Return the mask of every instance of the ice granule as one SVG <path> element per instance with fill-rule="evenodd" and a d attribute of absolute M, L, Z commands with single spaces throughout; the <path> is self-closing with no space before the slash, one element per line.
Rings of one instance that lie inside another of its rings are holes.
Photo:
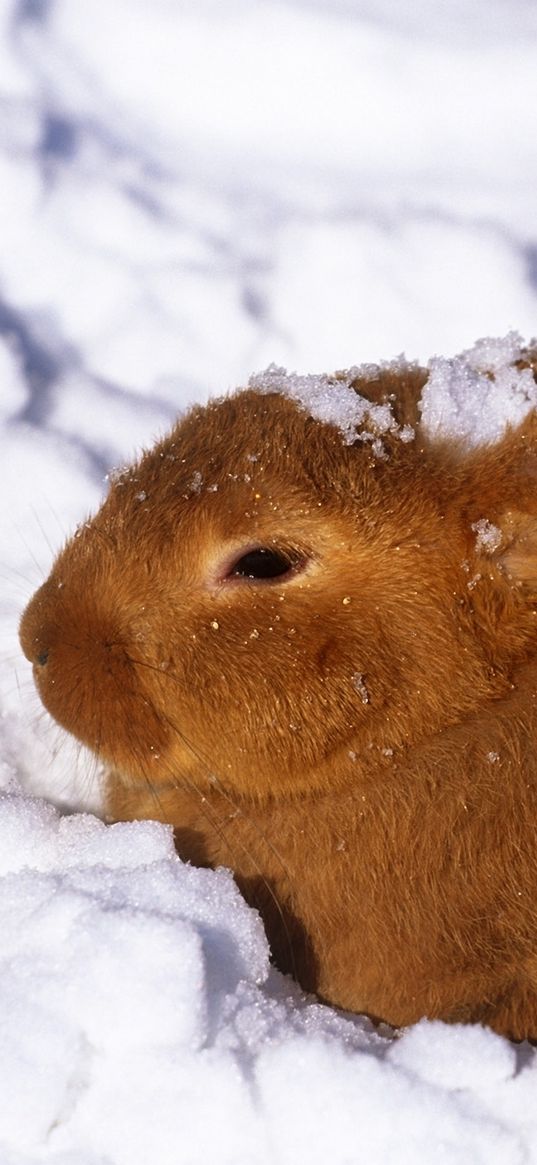
<path fill-rule="evenodd" d="M 501 339 L 484 338 L 477 341 L 473 347 L 452 358 L 435 357 L 429 362 L 430 375 L 423 390 L 420 408 L 423 426 L 430 437 L 456 437 L 472 447 L 500 439 L 508 425 L 518 426 L 537 404 L 537 389 L 531 368 L 518 368 L 515 363 L 524 357 L 523 342 L 519 334 L 513 331 Z"/>
<path fill-rule="evenodd" d="M 369 703 L 370 699 L 369 692 L 362 673 L 355 672 L 352 677 L 353 685 L 364 704 Z"/>
<path fill-rule="evenodd" d="M 327 374 L 299 374 L 295 372 L 288 373 L 285 368 L 271 364 L 265 371 L 252 375 L 249 380 L 248 387 L 262 393 L 278 393 L 295 401 L 314 418 L 322 422 L 331 424 L 339 428 L 347 444 L 352 444 L 358 439 L 371 441 L 374 453 L 383 458 L 384 450 L 380 442 L 374 445 L 379 434 L 403 432 L 394 417 L 389 404 L 375 405 L 360 395 L 352 386 L 353 380 L 359 375 L 371 378 L 371 366 L 349 369 L 347 373 Z M 412 440 L 413 432 L 410 426 L 404 426 L 404 441 Z M 358 431 L 365 424 L 371 424 L 371 431 Z M 378 378 L 379 368 L 372 366 Z"/>
<path fill-rule="evenodd" d="M 502 541 L 502 534 L 499 528 L 486 519 L 482 518 L 472 524 L 472 529 L 476 534 L 476 550 L 492 554 L 500 545 Z"/>

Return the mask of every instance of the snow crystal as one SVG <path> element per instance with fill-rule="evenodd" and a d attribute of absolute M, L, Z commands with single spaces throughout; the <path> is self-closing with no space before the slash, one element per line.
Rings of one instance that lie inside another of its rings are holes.
<path fill-rule="evenodd" d="M 485 552 L 491 554 L 501 545 L 502 539 L 502 533 L 500 529 L 486 519 L 482 518 L 472 524 L 472 530 L 476 532 L 476 550 Z"/>
<path fill-rule="evenodd" d="M 537 404 L 537 389 L 531 368 L 517 366 L 517 362 L 524 359 L 523 341 L 517 332 L 511 332 L 502 339 L 480 339 L 473 347 L 450 359 L 435 357 L 429 363 L 429 376 L 422 393 L 421 412 L 423 426 L 431 437 L 455 437 L 471 447 L 501 438 L 508 424 L 518 426 Z"/>
<path fill-rule="evenodd" d="M 364 677 L 362 673 L 357 672 L 352 675 L 353 686 L 360 697 L 361 701 L 365 704 L 369 703 L 370 698 Z"/>
<path fill-rule="evenodd" d="M 199 494 L 201 491 L 203 483 L 203 479 L 202 475 L 200 471 L 195 471 L 190 482 L 187 487 L 189 491 L 193 494 Z"/>
<path fill-rule="evenodd" d="M 362 370 L 353 367 L 347 373 L 327 374 L 299 374 L 295 372 L 288 373 L 285 368 L 272 364 L 264 371 L 253 375 L 249 378 L 248 387 L 262 393 L 279 393 L 297 402 L 309 415 L 322 422 L 331 424 L 339 428 L 347 444 L 352 444 L 358 439 L 371 442 L 373 452 L 381 458 L 385 456 L 382 444 L 378 438 L 378 434 L 401 433 L 401 429 L 395 420 L 389 404 L 378 405 L 372 403 L 355 391 L 353 381 Z M 405 426 L 403 439 L 408 442 L 414 434 L 409 426 Z M 363 425 L 370 425 L 370 429 L 361 430 Z"/>

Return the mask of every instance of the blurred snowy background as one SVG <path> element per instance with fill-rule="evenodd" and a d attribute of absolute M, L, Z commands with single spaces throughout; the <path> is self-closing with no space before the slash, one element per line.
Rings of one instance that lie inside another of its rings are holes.
<path fill-rule="evenodd" d="M 152 439 L 188 403 L 234 386 L 271 361 L 304 371 L 324 371 L 395 356 L 449 355 L 484 335 L 537 332 L 537 6 L 530 0 L 83 0 L 0 0 L 0 431 L 2 564 L 0 697 L 3 782 L 65 794 L 72 759 L 47 733 L 16 638 L 17 615 L 70 528 L 102 495 L 106 470 Z M 537 1163 L 534 1056 L 476 1029 L 417 1028 L 394 1043 L 320 1008 L 309 1010 L 267 969 L 264 942 L 224 878 L 191 873 L 188 894 L 165 833 L 148 825 L 107 831 L 89 819 L 60 819 L 12 792 L 0 806 L 0 904 L 4 941 L 0 957 L 0 1165 L 45 1161 L 65 1165 L 136 1165 L 140 1161 L 259 1165 L 293 1161 L 413 1165 L 435 1158 L 449 1165 Z"/>

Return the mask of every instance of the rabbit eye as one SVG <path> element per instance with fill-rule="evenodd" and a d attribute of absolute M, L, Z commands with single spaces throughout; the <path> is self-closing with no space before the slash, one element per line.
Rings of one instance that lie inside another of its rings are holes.
<path fill-rule="evenodd" d="M 251 550 L 237 560 L 229 572 L 228 577 L 242 577 L 252 579 L 265 579 L 280 578 L 290 573 L 294 565 L 289 556 L 281 552 L 267 548 L 260 547 Z"/>

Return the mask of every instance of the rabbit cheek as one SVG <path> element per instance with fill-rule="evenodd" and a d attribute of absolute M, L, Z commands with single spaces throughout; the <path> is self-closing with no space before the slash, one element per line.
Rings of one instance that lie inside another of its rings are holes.
<path fill-rule="evenodd" d="M 177 725 L 166 759 L 167 767 L 178 773 L 182 772 L 184 743 L 186 739 L 199 762 L 195 779 L 203 785 L 211 773 L 233 791 L 256 796 L 311 790 L 315 785 L 315 769 L 332 749 L 339 746 L 369 711 L 353 685 L 353 670 L 349 664 L 348 698 L 334 698 L 336 660 L 341 656 L 341 644 L 323 630 L 322 621 L 302 629 L 298 619 L 284 618 L 285 607 L 276 601 L 274 607 L 263 601 L 263 610 L 239 623 L 236 611 L 221 611 L 183 639 L 183 652 L 176 651 L 169 669 L 160 677 L 160 707 L 168 723 Z"/>

